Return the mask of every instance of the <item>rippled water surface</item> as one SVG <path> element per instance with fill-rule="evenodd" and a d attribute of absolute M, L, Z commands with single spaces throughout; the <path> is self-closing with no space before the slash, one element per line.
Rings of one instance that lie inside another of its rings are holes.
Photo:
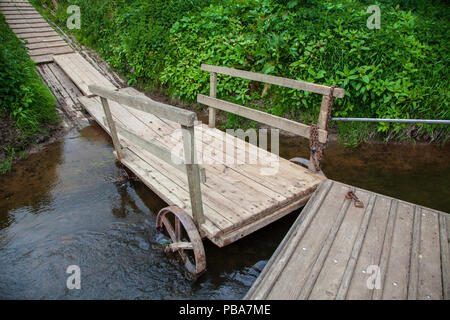
<path fill-rule="evenodd" d="M 158 243 L 160 236 L 155 230 L 156 212 L 166 205 L 140 182 L 124 180 L 120 168 L 113 155 L 109 138 L 96 124 L 73 132 L 59 142 L 17 164 L 9 174 L 0 177 L 0 298 L 14 299 L 239 299 L 243 297 L 294 221 L 299 211 L 227 247 L 221 249 L 205 240 L 208 272 L 195 283 L 187 279 L 178 259 L 164 253 Z M 323 170 L 330 178 L 444 211 L 450 212 L 450 147 L 417 146 L 366 145 L 356 149 L 348 149 L 332 143 L 327 151 Z M 307 145 L 298 139 L 282 138 L 281 155 L 286 158 L 307 155 Z M 82 290 L 67 290 L 66 285 L 66 268 L 70 265 L 80 265 Z"/>

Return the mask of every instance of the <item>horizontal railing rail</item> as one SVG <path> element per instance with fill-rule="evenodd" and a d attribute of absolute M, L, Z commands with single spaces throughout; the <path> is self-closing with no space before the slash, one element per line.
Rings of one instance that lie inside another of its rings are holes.
<path fill-rule="evenodd" d="M 264 112 L 239 105 L 200 94 L 196 97 L 198 102 L 213 108 L 232 113 L 279 129 L 308 138 L 310 133 L 310 126 L 291 120 L 280 117 Z M 318 129 L 319 137 L 319 141 L 322 143 L 326 143 L 327 139 L 327 130 Z"/>
<path fill-rule="evenodd" d="M 432 119 L 394 119 L 372 118 L 352 118 L 336 117 L 332 117 L 331 120 L 334 121 L 344 121 L 365 122 L 379 122 L 400 123 L 410 123 L 431 124 L 445 124 L 449 125 L 450 124 L 450 120 Z"/>
<path fill-rule="evenodd" d="M 197 120 L 197 116 L 195 112 L 179 108 L 158 102 L 146 97 L 134 96 L 123 93 L 105 88 L 95 85 L 90 85 L 89 90 L 94 94 L 119 103 L 135 109 L 150 113 L 162 118 L 164 118 L 178 123 L 181 125 L 190 127 L 194 125 Z"/>
<path fill-rule="evenodd" d="M 223 67 L 206 64 L 201 64 L 201 70 L 206 71 L 237 77 L 245 79 L 250 80 L 281 86 L 294 89 L 301 90 L 324 95 L 328 95 L 330 91 L 331 87 L 303 81 L 285 78 L 264 74 L 229 68 L 227 67 Z M 338 98 L 343 98 L 345 94 L 345 90 L 337 87 L 334 91 L 334 96 Z"/>

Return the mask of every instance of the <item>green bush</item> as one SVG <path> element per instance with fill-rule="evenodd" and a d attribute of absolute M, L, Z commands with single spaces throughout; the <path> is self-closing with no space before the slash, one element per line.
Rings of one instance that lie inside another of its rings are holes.
<path fill-rule="evenodd" d="M 335 84 L 346 89 L 346 97 L 335 101 L 334 116 L 398 118 L 450 119 L 449 96 L 449 5 L 442 1 L 399 1 L 385 0 L 371 1 L 331 0 L 230 0 L 226 1 L 138 0 L 74 0 L 69 3 L 80 5 L 82 16 L 82 28 L 74 32 L 82 42 L 98 50 L 110 64 L 130 79 L 129 84 L 145 83 L 152 87 L 164 87 L 170 94 L 188 102 L 195 102 L 197 93 L 208 93 L 209 75 L 200 70 L 201 63 L 220 65 L 329 85 Z M 219 76 L 218 96 L 254 106 L 274 114 L 309 123 L 316 122 L 321 96 L 273 86 L 263 96 L 264 87 L 239 79 Z M 372 4 L 380 5 L 381 12 L 381 30 L 369 30 L 365 24 L 369 16 L 365 9 Z M 386 136 L 392 132 L 401 134 L 407 126 L 399 124 L 380 123 L 376 128 L 380 134 Z M 449 128 L 444 126 L 416 125 L 422 134 L 444 132 L 444 139 L 448 138 Z M 57 15 L 57 21 L 63 26 L 67 18 L 65 11 L 68 1 L 63 0 Z M 239 125 L 239 118 L 230 116 L 227 126 Z M 51 6 L 50 0 L 33 0 L 37 4 Z"/>
<path fill-rule="evenodd" d="M 45 84 L 43 83 L 36 70 L 33 62 L 29 57 L 23 44 L 15 35 L 6 23 L 2 15 L 0 16 L 0 113 L 9 114 L 13 120 L 15 124 L 25 136 L 31 136 L 42 131 L 42 127 L 47 124 L 55 124 L 59 120 L 55 109 L 56 100 Z"/>

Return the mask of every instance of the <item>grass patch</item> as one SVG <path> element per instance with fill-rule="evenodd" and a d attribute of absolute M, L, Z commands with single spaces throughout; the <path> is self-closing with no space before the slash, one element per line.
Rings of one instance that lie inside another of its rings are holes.
<path fill-rule="evenodd" d="M 55 109 L 56 100 L 52 93 L 42 81 L 35 68 L 34 62 L 29 57 L 23 42 L 19 40 L 6 23 L 2 15 L 0 15 L 0 80 L 1 84 L 0 91 L 0 113 L 1 123 L 0 134 L 1 138 L 0 145 L 0 172 L 4 173 L 10 169 L 15 156 L 25 157 L 24 148 L 34 141 L 35 136 L 48 136 L 48 125 L 55 125 L 59 122 L 58 115 Z"/>

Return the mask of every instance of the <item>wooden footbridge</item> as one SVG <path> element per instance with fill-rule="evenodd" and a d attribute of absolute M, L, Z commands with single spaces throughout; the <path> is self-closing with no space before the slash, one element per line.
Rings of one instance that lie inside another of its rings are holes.
<path fill-rule="evenodd" d="M 0 9 L 17 35 L 25 39 L 31 56 L 39 64 L 39 70 L 60 102 L 70 104 L 77 100 L 90 115 L 111 137 L 118 160 L 169 205 L 157 215 L 157 226 L 165 231 L 172 239 L 165 249 L 179 253 L 187 269 L 197 276 L 206 269 L 206 258 L 202 242 L 205 237 L 221 248 L 260 229 L 307 204 L 293 227 L 246 297 L 250 299 L 357 298 L 448 298 L 449 269 L 448 240 L 448 215 L 327 180 L 320 172 L 320 160 L 323 147 L 327 140 L 330 111 L 334 98 L 344 98 L 343 89 L 217 66 L 201 65 L 202 71 L 210 73 L 210 95 L 198 95 L 198 102 L 209 107 L 209 124 L 198 123 L 196 113 L 154 101 L 132 88 L 123 88 L 115 82 L 109 74 L 78 53 L 56 36 L 39 14 L 24 0 L 0 0 Z M 217 99 L 217 73 L 323 95 L 318 124 L 310 126 Z M 272 127 L 282 129 L 312 140 L 310 161 L 301 161 L 306 167 L 299 165 L 215 128 L 216 110 L 234 113 Z M 384 291 L 367 291 L 364 279 L 369 265 L 380 266 Z"/>

